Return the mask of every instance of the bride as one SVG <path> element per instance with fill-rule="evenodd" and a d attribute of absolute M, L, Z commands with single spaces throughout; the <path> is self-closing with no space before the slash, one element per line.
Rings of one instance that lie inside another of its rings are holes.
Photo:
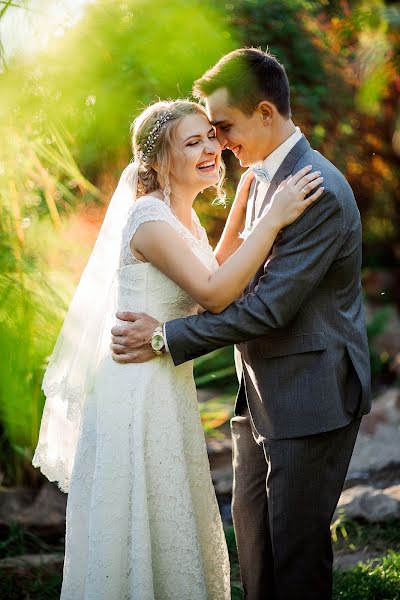
<path fill-rule="evenodd" d="M 201 307 L 217 313 L 239 297 L 269 252 L 280 229 L 295 220 L 321 193 L 321 178 L 306 167 L 277 190 L 266 212 L 243 241 L 237 234 L 243 227 L 248 195 L 253 175 L 248 171 L 242 178 L 220 243 L 215 254 L 192 206 L 197 193 L 213 185 L 220 195 L 223 172 L 220 144 L 202 106 L 185 100 L 152 104 L 136 120 L 133 127 L 134 162 L 125 169 L 112 199 L 94 249 L 67 314 L 42 384 L 46 397 L 38 445 L 32 463 L 68 494 L 64 572 L 61 600 L 226 600 L 230 598 L 229 563 L 223 530 L 211 478 L 197 401 L 191 362 L 175 368 L 169 355 L 154 345 L 154 360 L 141 364 L 120 365 L 112 360 L 108 336 L 116 310 L 146 311 L 161 322 L 193 314 Z"/>

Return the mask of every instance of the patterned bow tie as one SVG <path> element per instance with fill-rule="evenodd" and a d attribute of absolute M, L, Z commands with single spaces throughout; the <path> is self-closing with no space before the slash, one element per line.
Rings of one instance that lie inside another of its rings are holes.
<path fill-rule="evenodd" d="M 255 177 L 259 182 L 264 183 L 270 183 L 271 179 L 268 174 L 266 170 L 260 166 L 252 166 L 250 170 L 254 173 Z"/>

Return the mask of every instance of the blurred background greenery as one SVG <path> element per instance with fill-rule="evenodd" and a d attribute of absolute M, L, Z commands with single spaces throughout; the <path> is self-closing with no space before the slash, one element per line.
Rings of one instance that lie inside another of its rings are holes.
<path fill-rule="evenodd" d="M 43 403 L 41 380 L 67 305 L 92 246 L 109 198 L 121 171 L 130 158 L 129 123 L 144 106 L 158 98 L 189 96 L 193 81 L 225 53 L 242 45 L 268 46 L 286 66 L 291 84 L 294 119 L 312 143 L 343 171 L 353 187 L 362 214 L 364 231 L 364 284 L 375 389 L 398 382 L 400 371 L 400 346 L 390 335 L 400 307 L 400 205 L 399 190 L 400 154 L 400 12 L 396 3 L 380 0 L 261 0 L 167 0 L 104 0 L 57 2 L 42 0 L 0 0 L 0 350 L 0 473 L 3 485 L 34 483 L 39 476 L 29 465 L 37 437 Z M 203 358 L 196 362 L 195 371 L 198 387 L 220 387 L 224 394 L 233 395 L 236 385 L 231 348 Z M 206 193 L 197 203 L 197 210 L 213 242 L 217 240 L 230 207 L 214 206 Z M 228 169 L 227 190 L 230 199 L 240 174 L 233 157 L 225 156 Z M 209 410 L 204 416 L 206 432 L 230 415 Z"/>

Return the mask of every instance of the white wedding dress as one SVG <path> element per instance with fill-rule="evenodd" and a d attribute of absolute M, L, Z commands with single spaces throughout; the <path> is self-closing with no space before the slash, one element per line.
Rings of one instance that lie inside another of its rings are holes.
<path fill-rule="evenodd" d="M 67 508 L 66 549 L 61 600 L 228 600 L 230 596 L 229 563 L 224 534 L 211 478 L 192 371 L 192 361 L 175 367 L 169 353 L 145 363 L 120 365 L 112 361 L 111 354 L 103 359 L 96 373 L 94 386 L 83 407 L 80 435 L 70 485 Z M 140 224 L 147 221 L 166 221 L 184 238 L 191 249 L 209 269 L 215 269 L 217 264 L 205 232 L 193 212 L 198 238 L 194 237 L 176 217 L 166 204 L 154 197 L 148 196 L 138 200 L 132 207 L 123 233 L 120 266 L 118 273 L 118 309 L 145 312 L 162 322 L 196 313 L 197 306 L 187 293 L 149 263 L 140 262 L 130 253 L 129 242 Z"/>

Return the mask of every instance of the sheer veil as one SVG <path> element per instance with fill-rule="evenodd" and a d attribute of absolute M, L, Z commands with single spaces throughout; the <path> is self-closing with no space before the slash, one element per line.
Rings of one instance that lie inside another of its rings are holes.
<path fill-rule="evenodd" d="M 38 443 L 32 462 L 35 467 L 39 467 L 45 476 L 51 481 L 57 481 L 60 488 L 67 493 L 73 466 L 80 426 L 81 413 L 84 400 L 91 389 L 94 373 L 101 358 L 109 351 L 110 341 L 110 329 L 115 320 L 116 298 L 116 284 L 115 277 L 119 264 L 122 231 L 127 221 L 128 211 L 136 199 L 137 192 L 138 162 L 133 162 L 126 167 L 122 174 L 107 211 L 94 248 L 79 283 L 67 313 L 43 379 L 42 388 L 46 397 Z"/>

